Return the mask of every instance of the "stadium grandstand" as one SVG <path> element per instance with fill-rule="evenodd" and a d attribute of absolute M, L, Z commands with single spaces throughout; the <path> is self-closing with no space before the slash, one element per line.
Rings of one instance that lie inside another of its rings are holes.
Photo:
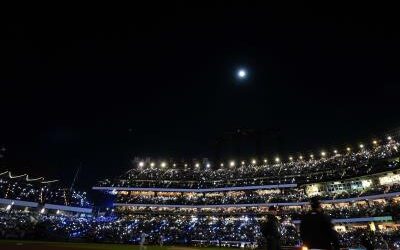
<path fill-rule="evenodd" d="M 36 178 L 30 178 L 29 174 L 13 175 L 9 170 L 4 172 L 0 173 L 0 204 L 4 206 L 9 210 L 13 207 L 22 207 L 31 210 L 39 210 L 43 214 L 46 210 L 55 211 L 59 213 L 63 212 L 92 213 L 91 205 L 86 196 L 86 192 L 78 192 L 71 189 L 65 188 L 58 184 L 58 180 L 46 180 L 42 177 Z"/>
<path fill-rule="evenodd" d="M 177 164 L 173 162 L 145 160 L 138 160 L 134 167 L 118 178 L 99 181 L 93 190 L 113 196 L 113 204 L 104 211 L 93 213 L 85 193 L 60 187 L 57 181 L 47 181 L 42 178 L 32 178 L 27 175 L 13 175 L 10 171 L 0 172 L 0 238 L 15 238 L 117 243 L 140 243 L 145 237 L 147 244 L 158 244 L 210 246 L 228 246 L 253 248 L 262 246 L 263 240 L 260 231 L 260 223 L 267 216 L 269 207 L 277 207 L 280 220 L 283 246 L 300 246 L 299 225 L 301 218 L 310 208 L 309 203 L 310 197 L 319 197 L 325 212 L 332 217 L 335 229 L 339 233 L 341 248 L 352 248 L 361 244 L 361 239 L 370 239 L 376 248 L 395 248 L 399 246 L 400 192 L 400 145 L 395 135 L 380 139 L 373 139 L 371 143 L 329 151 L 321 151 L 317 154 L 290 156 L 285 159 L 276 156 L 270 159 L 231 160 L 217 163 L 207 161 Z"/>

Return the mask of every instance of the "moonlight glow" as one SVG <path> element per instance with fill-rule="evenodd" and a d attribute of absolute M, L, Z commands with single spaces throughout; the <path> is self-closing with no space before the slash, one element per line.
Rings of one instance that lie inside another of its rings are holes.
<path fill-rule="evenodd" d="M 238 69 L 237 76 L 241 79 L 242 79 L 246 78 L 247 74 L 246 70 L 242 69 L 240 69 L 239 71 Z"/>

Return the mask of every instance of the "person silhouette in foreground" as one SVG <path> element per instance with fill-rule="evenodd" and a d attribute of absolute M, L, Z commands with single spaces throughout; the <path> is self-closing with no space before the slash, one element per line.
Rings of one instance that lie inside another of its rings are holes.
<path fill-rule="evenodd" d="M 301 222 L 300 227 L 300 234 L 304 245 L 309 249 L 319 249 L 338 250 L 340 249 L 338 236 L 337 232 L 333 228 L 331 219 L 328 215 L 324 214 L 319 199 L 315 197 L 310 199 L 311 211 L 304 216 Z"/>
<path fill-rule="evenodd" d="M 280 229 L 280 224 L 276 216 L 277 212 L 277 210 L 275 207 L 271 206 L 270 208 L 269 206 L 269 212 L 267 216 L 267 221 L 261 224 L 261 232 L 265 239 L 266 239 L 267 249 L 268 250 L 280 250 L 280 240 L 281 236 Z"/>

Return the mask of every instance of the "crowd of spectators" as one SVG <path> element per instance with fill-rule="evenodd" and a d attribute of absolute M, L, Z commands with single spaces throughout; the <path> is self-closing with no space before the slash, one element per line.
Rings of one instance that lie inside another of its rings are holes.
<path fill-rule="evenodd" d="M 184 166 L 158 166 L 154 165 L 146 166 L 138 166 L 130 170 L 124 175 L 119 178 L 113 180 L 107 179 L 99 182 L 99 186 L 120 187 L 151 187 L 174 188 L 211 188 L 235 186 L 265 185 L 276 184 L 287 184 L 294 183 L 301 184 L 347 178 L 375 173 L 398 168 L 399 162 L 391 160 L 398 156 L 400 144 L 392 138 L 389 140 L 380 144 L 375 143 L 370 147 L 363 146 L 358 150 L 349 150 L 342 153 L 337 152 L 330 154 L 323 152 L 321 157 L 313 157 L 294 159 L 286 162 L 279 159 L 274 159 L 271 163 L 263 162 L 254 163 L 231 166 L 227 164 L 217 169 L 210 167 L 202 167 L 196 163 L 194 167 Z"/>
<path fill-rule="evenodd" d="M 30 239 L 76 241 L 118 243 L 129 243 L 138 244 L 143 234 L 145 234 L 147 244 L 160 244 L 160 240 L 165 244 L 180 244 L 189 245 L 198 244 L 198 242 L 218 244 L 225 242 L 239 242 L 263 244 L 260 232 L 260 218 L 245 216 L 238 217 L 226 216 L 160 215 L 156 216 L 151 214 L 135 215 L 120 217 L 85 217 L 57 215 L 34 214 L 29 212 L 11 211 L 6 212 L 2 211 L 0 215 L 0 238 L 15 239 Z M 371 232 L 367 229 L 350 229 L 340 235 L 341 247 L 347 247 L 365 244 L 365 241 L 370 240 L 376 246 L 383 244 L 392 246 L 400 240 L 399 230 Z M 301 244 L 298 233 L 294 225 L 288 221 L 284 221 L 281 227 L 282 239 L 282 245 L 289 246 L 297 246 Z"/>
<path fill-rule="evenodd" d="M 301 188 L 288 188 L 284 189 L 275 189 L 267 191 L 239 191 L 223 192 L 201 193 L 188 193 L 171 192 L 166 194 L 168 195 L 152 192 L 138 192 L 131 194 L 129 192 L 123 193 L 119 193 L 116 197 L 115 203 L 130 204 L 147 204 L 170 205 L 217 205 L 240 204 L 254 204 L 273 203 L 306 202 L 311 198 L 303 191 L 305 190 Z M 343 191 L 339 193 L 328 192 L 318 195 L 323 200 L 343 199 L 355 197 L 364 197 L 372 195 L 391 193 L 400 192 L 400 184 L 393 184 L 391 185 L 378 185 L 359 190 Z"/>
<path fill-rule="evenodd" d="M 91 207 L 91 205 L 87 198 L 86 192 L 81 192 L 61 187 L 57 182 L 44 182 L 41 178 L 31 181 L 24 175 L 17 177 L 12 177 L 10 172 L 5 172 L 0 175 L 0 198 L 13 200 L 17 200 L 35 202 L 42 204 L 46 203 L 60 205 L 82 207 Z"/>

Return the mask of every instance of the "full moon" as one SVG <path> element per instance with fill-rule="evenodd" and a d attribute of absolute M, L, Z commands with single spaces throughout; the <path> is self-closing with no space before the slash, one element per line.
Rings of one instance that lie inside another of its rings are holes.
<path fill-rule="evenodd" d="M 237 74 L 240 79 L 244 79 L 247 75 L 247 74 L 246 70 L 242 69 L 241 69 L 239 70 L 238 70 Z"/>

